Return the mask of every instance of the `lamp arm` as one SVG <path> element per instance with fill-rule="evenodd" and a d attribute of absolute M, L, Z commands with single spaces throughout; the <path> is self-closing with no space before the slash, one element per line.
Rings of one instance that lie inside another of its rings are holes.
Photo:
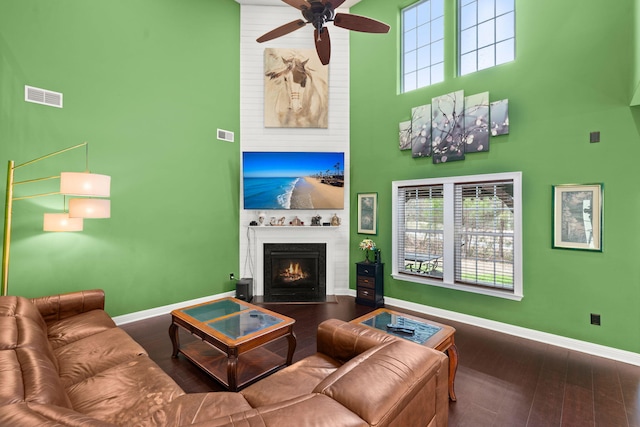
<path fill-rule="evenodd" d="M 8 165 L 6 197 L 5 208 L 4 229 L 3 252 L 2 257 L 2 266 L 1 289 L 0 295 L 5 296 L 8 292 L 9 253 L 10 252 L 11 230 L 12 213 L 13 193 L 14 167 L 14 161 L 9 161 Z"/>
<path fill-rule="evenodd" d="M 3 245 L 2 260 L 2 274 L 0 288 L 0 295 L 7 295 L 8 289 L 9 260 L 11 236 L 12 212 L 12 205 L 14 200 L 18 200 L 56 194 L 61 193 L 50 193 L 14 198 L 13 193 L 14 185 L 45 180 L 57 178 L 60 177 L 50 177 L 18 182 L 14 182 L 14 171 L 19 168 L 27 166 L 60 154 L 82 147 L 86 147 L 86 169 L 88 169 L 88 142 L 83 143 L 54 152 L 23 163 L 16 165 L 14 161 L 9 161 L 8 166 L 5 208 Z"/>

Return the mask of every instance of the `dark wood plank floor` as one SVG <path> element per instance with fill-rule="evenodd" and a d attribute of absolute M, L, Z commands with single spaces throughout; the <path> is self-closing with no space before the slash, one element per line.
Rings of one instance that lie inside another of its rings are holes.
<path fill-rule="evenodd" d="M 640 427 L 640 367 L 618 362 L 442 319 L 431 319 L 454 326 L 457 330 L 455 338 L 460 354 L 455 386 L 458 401 L 450 403 L 449 426 L 508 426 L 571 426 Z M 169 314 L 121 326 L 147 350 L 151 358 L 187 392 L 217 391 L 222 390 L 221 386 L 181 356 L 177 359 L 171 359 L 171 344 L 168 336 Z M 297 320 L 294 329 L 298 340 L 294 362 L 316 352 L 315 337 L 317 325 L 328 317 L 349 320 L 371 311 L 370 307 L 356 305 L 353 297 L 339 296 L 337 303 L 319 304 L 259 304 Z"/>

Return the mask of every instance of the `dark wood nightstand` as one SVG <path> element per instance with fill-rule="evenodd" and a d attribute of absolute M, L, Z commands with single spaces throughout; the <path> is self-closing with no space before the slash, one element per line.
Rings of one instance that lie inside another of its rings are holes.
<path fill-rule="evenodd" d="M 376 307 L 380 307 L 384 306 L 383 275 L 384 263 L 356 262 L 356 279 L 357 277 L 356 288 L 357 294 L 356 303 Z"/>

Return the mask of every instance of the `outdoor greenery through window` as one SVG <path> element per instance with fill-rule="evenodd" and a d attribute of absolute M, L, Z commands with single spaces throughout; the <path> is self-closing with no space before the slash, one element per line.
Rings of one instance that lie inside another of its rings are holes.
<path fill-rule="evenodd" d="M 393 253 L 393 276 L 398 279 L 446 287 L 514 299 L 522 298 L 521 247 L 521 174 L 517 172 L 463 177 L 442 178 L 394 182 L 393 231 L 394 242 Z"/>
<path fill-rule="evenodd" d="M 440 82 L 444 81 L 444 0 L 424 0 L 402 10 L 402 54 L 402 92 L 406 92 Z"/>
<path fill-rule="evenodd" d="M 459 74 L 464 75 L 511 61 L 515 59 L 515 0 L 458 0 L 459 10 L 458 14 L 459 66 Z"/>

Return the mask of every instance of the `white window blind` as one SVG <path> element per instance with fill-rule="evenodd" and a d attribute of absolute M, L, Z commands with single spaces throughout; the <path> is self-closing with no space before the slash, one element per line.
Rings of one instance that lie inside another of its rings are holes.
<path fill-rule="evenodd" d="M 455 280 L 459 282 L 497 288 L 513 290 L 514 280 L 514 267 L 513 262 L 514 236 L 513 185 L 510 180 L 500 182 L 460 184 L 455 186 Z"/>

